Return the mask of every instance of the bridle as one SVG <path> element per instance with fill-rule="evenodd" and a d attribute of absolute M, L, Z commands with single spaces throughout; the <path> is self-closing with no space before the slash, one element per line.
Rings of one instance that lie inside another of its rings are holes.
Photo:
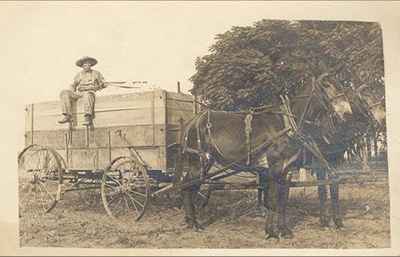
<path fill-rule="evenodd" d="M 329 97 L 327 93 L 322 91 L 324 90 L 321 87 L 321 81 L 329 74 L 325 73 L 316 78 L 312 77 L 312 89 L 310 95 L 298 95 L 291 98 L 295 101 L 299 99 L 307 98 L 305 106 L 300 117 L 300 118 L 298 127 L 300 131 L 303 127 L 303 126 L 306 121 L 306 117 L 310 110 L 310 106 L 314 96 L 318 102 L 324 107 L 327 112 L 331 114 L 329 116 L 331 120 L 334 113 L 336 113 L 332 106 L 334 101 L 340 98 L 345 98 L 346 101 L 349 102 L 347 95 L 343 92 L 331 97 Z"/>

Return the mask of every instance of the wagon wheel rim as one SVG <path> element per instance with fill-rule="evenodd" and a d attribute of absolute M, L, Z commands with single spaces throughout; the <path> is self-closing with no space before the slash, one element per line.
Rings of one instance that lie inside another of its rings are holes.
<path fill-rule="evenodd" d="M 101 196 L 105 209 L 109 216 L 118 219 L 124 216 L 132 217 L 136 221 L 140 220 L 143 216 L 148 206 L 150 199 L 150 187 L 147 170 L 144 165 L 143 165 L 133 158 L 123 156 L 113 160 L 109 166 L 105 169 L 102 180 L 101 189 Z"/>
<path fill-rule="evenodd" d="M 37 145 L 31 145 L 24 149 L 18 157 L 18 178 L 19 198 L 20 216 L 39 216 L 50 212 L 55 206 L 60 197 L 63 172 L 65 168 L 62 158 L 57 152 L 50 148 Z"/>

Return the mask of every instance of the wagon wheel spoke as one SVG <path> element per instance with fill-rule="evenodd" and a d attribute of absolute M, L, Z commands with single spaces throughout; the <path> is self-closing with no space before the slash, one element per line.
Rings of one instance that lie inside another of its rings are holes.
<path fill-rule="evenodd" d="M 43 189 L 41 188 L 41 184 L 39 183 L 37 183 L 37 188 L 38 188 L 40 193 L 35 195 L 39 198 L 38 200 L 38 204 L 39 202 L 41 209 L 42 207 L 43 212 L 46 212 L 45 203 L 44 205 L 45 199 L 43 199 Z"/>
<path fill-rule="evenodd" d="M 121 195 L 119 198 L 118 196 L 118 201 L 115 202 L 115 206 L 117 207 L 115 211 L 115 214 L 118 215 L 124 212 L 124 208 L 121 208 L 121 205 L 123 205 L 122 201 L 123 197 Z"/>
<path fill-rule="evenodd" d="M 126 209 L 129 209 L 130 208 L 127 200 L 126 201 L 126 197 L 123 197 L 125 204 Z"/>
<path fill-rule="evenodd" d="M 130 199 L 131 199 L 133 203 L 137 203 L 139 205 L 143 208 L 144 208 L 144 203 L 142 203 L 138 200 L 134 198 L 129 194 L 127 194 Z"/>
<path fill-rule="evenodd" d="M 122 186 L 121 182 L 117 180 L 117 179 L 110 175 L 105 175 L 107 180 L 110 180 L 117 183 L 119 185 L 117 186 Z M 108 184 L 107 186 L 109 186 Z"/>
<path fill-rule="evenodd" d="M 130 200 L 134 207 L 137 213 L 138 212 L 139 213 L 140 212 L 135 203 L 136 202 L 132 200 L 134 199 L 129 195 L 128 195 Z"/>
<path fill-rule="evenodd" d="M 150 187 L 147 176 L 147 171 L 141 164 L 136 162 L 136 160 L 130 157 L 118 157 L 112 161 L 110 165 L 106 169 L 103 175 L 101 190 L 103 203 L 107 213 L 111 216 L 118 219 L 123 220 L 122 216 L 124 215 L 133 216 L 134 220 L 139 220 L 143 215 L 148 204 L 149 198 Z M 120 204 L 113 204 L 112 196 L 116 194 L 120 195 L 122 203 L 118 202 Z"/>
<path fill-rule="evenodd" d="M 39 186 L 40 184 L 44 189 L 45 193 L 54 201 L 56 200 L 54 195 L 51 193 L 49 191 L 46 187 L 43 182 L 39 182 Z"/>
<path fill-rule="evenodd" d="M 134 191 L 129 189 L 128 191 L 139 196 L 141 196 L 145 198 L 147 197 L 146 194 L 141 193 L 137 191 Z"/>

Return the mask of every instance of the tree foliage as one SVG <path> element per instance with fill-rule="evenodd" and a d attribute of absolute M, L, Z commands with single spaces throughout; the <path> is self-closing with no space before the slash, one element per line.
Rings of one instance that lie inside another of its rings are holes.
<path fill-rule="evenodd" d="M 338 86 L 350 86 L 357 87 L 363 84 L 373 85 L 378 94 L 384 95 L 384 75 L 383 54 L 381 30 L 379 24 L 370 22 L 324 21 L 298 21 L 263 20 L 256 22 L 253 26 L 233 27 L 224 33 L 217 35 L 215 43 L 209 48 L 209 54 L 197 58 L 195 65 L 197 70 L 191 78 L 194 85 L 192 92 L 198 95 L 213 108 L 227 110 L 241 110 L 256 106 L 273 103 L 279 99 L 278 95 L 285 91 L 290 93 L 295 87 L 305 83 L 310 83 L 310 78 L 327 72 L 338 82 Z"/>

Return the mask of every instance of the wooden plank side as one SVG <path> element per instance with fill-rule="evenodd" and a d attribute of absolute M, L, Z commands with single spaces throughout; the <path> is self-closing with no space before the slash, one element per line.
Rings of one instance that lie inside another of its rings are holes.
<path fill-rule="evenodd" d="M 152 125 L 139 125 L 137 126 L 121 126 L 105 128 L 97 128 L 89 131 L 89 147 L 108 147 L 108 131 L 110 131 L 112 146 L 117 147 L 121 147 L 129 145 L 138 146 L 161 146 L 166 144 L 165 139 L 165 125 L 156 125 L 154 131 Z M 69 132 L 66 130 L 48 130 L 44 131 L 34 131 L 35 143 L 57 149 L 61 149 L 65 148 L 65 134 Z M 85 129 L 72 129 L 71 147 L 86 147 L 85 138 Z M 29 143 L 31 139 L 31 132 L 26 132 L 26 142 Z"/>
<path fill-rule="evenodd" d="M 168 92 L 167 109 L 168 109 L 167 116 L 168 124 L 179 124 L 179 120 L 182 118 L 184 121 L 188 121 L 190 119 L 194 116 L 193 111 L 193 106 L 192 97 L 189 95 Z"/>
<path fill-rule="evenodd" d="M 164 135 L 165 125 L 156 125 L 153 130 L 153 126 L 131 126 L 110 128 L 111 134 L 111 140 L 112 146 L 125 146 L 129 145 L 138 146 L 162 146 L 166 144 Z M 152 143 L 154 139 L 154 144 Z"/>
<path fill-rule="evenodd" d="M 193 101 L 194 98 L 193 95 L 180 93 L 174 92 L 167 92 L 167 95 L 169 99 L 179 100 L 184 101 Z"/>
<path fill-rule="evenodd" d="M 100 127 L 112 126 L 135 125 L 160 124 L 165 124 L 165 116 L 161 113 L 165 110 L 165 106 L 163 98 L 164 90 L 157 90 L 148 92 L 119 95 L 103 96 L 97 97 L 95 110 L 96 110 L 95 126 Z M 67 129 L 68 124 L 58 124 L 58 121 L 61 117 L 60 101 L 54 101 L 52 102 L 44 102 L 35 104 L 35 110 L 34 125 L 37 130 Z M 76 126 L 81 126 L 83 119 L 83 99 L 77 100 L 77 107 L 72 109 L 77 111 L 73 115 L 77 120 Z M 30 128 L 26 125 L 26 131 Z M 26 124 L 28 123 L 27 119 Z"/>
<path fill-rule="evenodd" d="M 193 98 L 192 96 L 179 93 L 168 92 L 167 95 L 166 110 L 167 108 L 167 133 L 166 138 L 167 146 L 178 142 L 178 138 L 180 134 L 180 119 L 183 119 L 184 123 L 188 121 L 194 117 L 193 110 Z M 177 148 L 167 148 L 166 151 L 165 158 L 167 169 L 174 169 L 176 166 L 176 162 L 177 154 L 176 152 Z"/>
<path fill-rule="evenodd" d="M 142 149 L 137 150 L 137 151 L 149 167 L 151 169 L 158 169 L 165 170 L 165 165 L 160 154 L 159 146 L 154 148 Z M 130 151 L 126 148 L 118 148 L 112 150 L 112 159 L 116 158 L 120 156 L 130 156 Z"/>
<path fill-rule="evenodd" d="M 154 93 L 154 120 L 155 124 L 165 124 L 166 122 L 165 110 L 166 106 L 165 104 L 166 100 L 166 91 L 164 90 L 155 90 Z"/>
<path fill-rule="evenodd" d="M 149 125 L 153 123 L 152 115 L 152 109 L 134 109 L 130 110 L 122 110 L 104 111 L 96 112 L 96 116 L 94 120 L 94 126 L 97 127 L 122 126 L 129 125 Z M 34 118 L 35 130 L 52 130 L 67 129 L 69 125 L 65 124 L 59 124 L 58 121 L 61 117 L 60 115 L 44 115 L 37 113 Z M 154 111 L 155 115 L 154 124 L 164 124 L 165 118 L 161 117 L 162 116 L 157 114 L 163 113 L 163 108 L 156 108 Z M 84 120 L 83 113 L 78 113 L 77 118 L 78 119 L 75 128 L 83 127 L 82 123 Z"/>
<path fill-rule="evenodd" d="M 78 149 L 69 149 L 69 163 L 67 164 L 69 169 L 78 169 L 85 170 L 104 169 L 110 164 L 109 153 L 108 149 L 102 148 L 86 148 Z M 138 149 L 137 151 L 149 167 L 151 169 L 156 169 L 165 170 L 166 166 L 165 155 L 161 147 L 155 147 L 154 148 Z M 111 160 L 112 160 L 120 156 L 130 156 L 130 152 L 128 148 L 113 148 L 111 152 Z M 66 153 L 64 149 L 57 151 L 62 157 L 66 163 Z"/>
<path fill-rule="evenodd" d="M 193 118 L 194 116 L 192 111 L 185 111 L 174 109 L 169 109 L 168 116 L 167 115 L 168 123 L 169 124 L 179 124 L 179 122 L 181 118 L 186 122 Z"/>
<path fill-rule="evenodd" d="M 35 131 L 34 134 L 34 143 L 40 145 L 50 147 L 56 149 L 61 149 L 65 148 L 65 135 L 66 131 L 56 130 L 52 130 L 54 131 Z M 29 145 L 32 139 L 32 135 L 30 131 L 29 131 L 25 133 L 27 146 Z"/>
<path fill-rule="evenodd" d="M 152 91 L 148 92 L 135 93 L 118 95 L 96 96 L 96 110 L 102 111 L 101 110 L 128 108 L 130 107 L 135 108 L 150 108 L 150 99 L 152 98 L 153 92 Z M 38 103 L 34 103 L 37 105 L 37 110 L 39 113 L 47 115 L 60 114 L 61 108 L 60 102 L 57 98 L 57 101 L 50 101 Z M 83 108 L 83 102 L 80 98 L 77 102 L 77 110 L 82 112 Z"/>
<path fill-rule="evenodd" d="M 69 166 L 70 169 L 77 169 L 90 170 L 97 169 L 101 166 L 99 166 L 99 162 L 98 149 L 72 149 L 70 150 L 69 159 L 70 159 Z"/>

